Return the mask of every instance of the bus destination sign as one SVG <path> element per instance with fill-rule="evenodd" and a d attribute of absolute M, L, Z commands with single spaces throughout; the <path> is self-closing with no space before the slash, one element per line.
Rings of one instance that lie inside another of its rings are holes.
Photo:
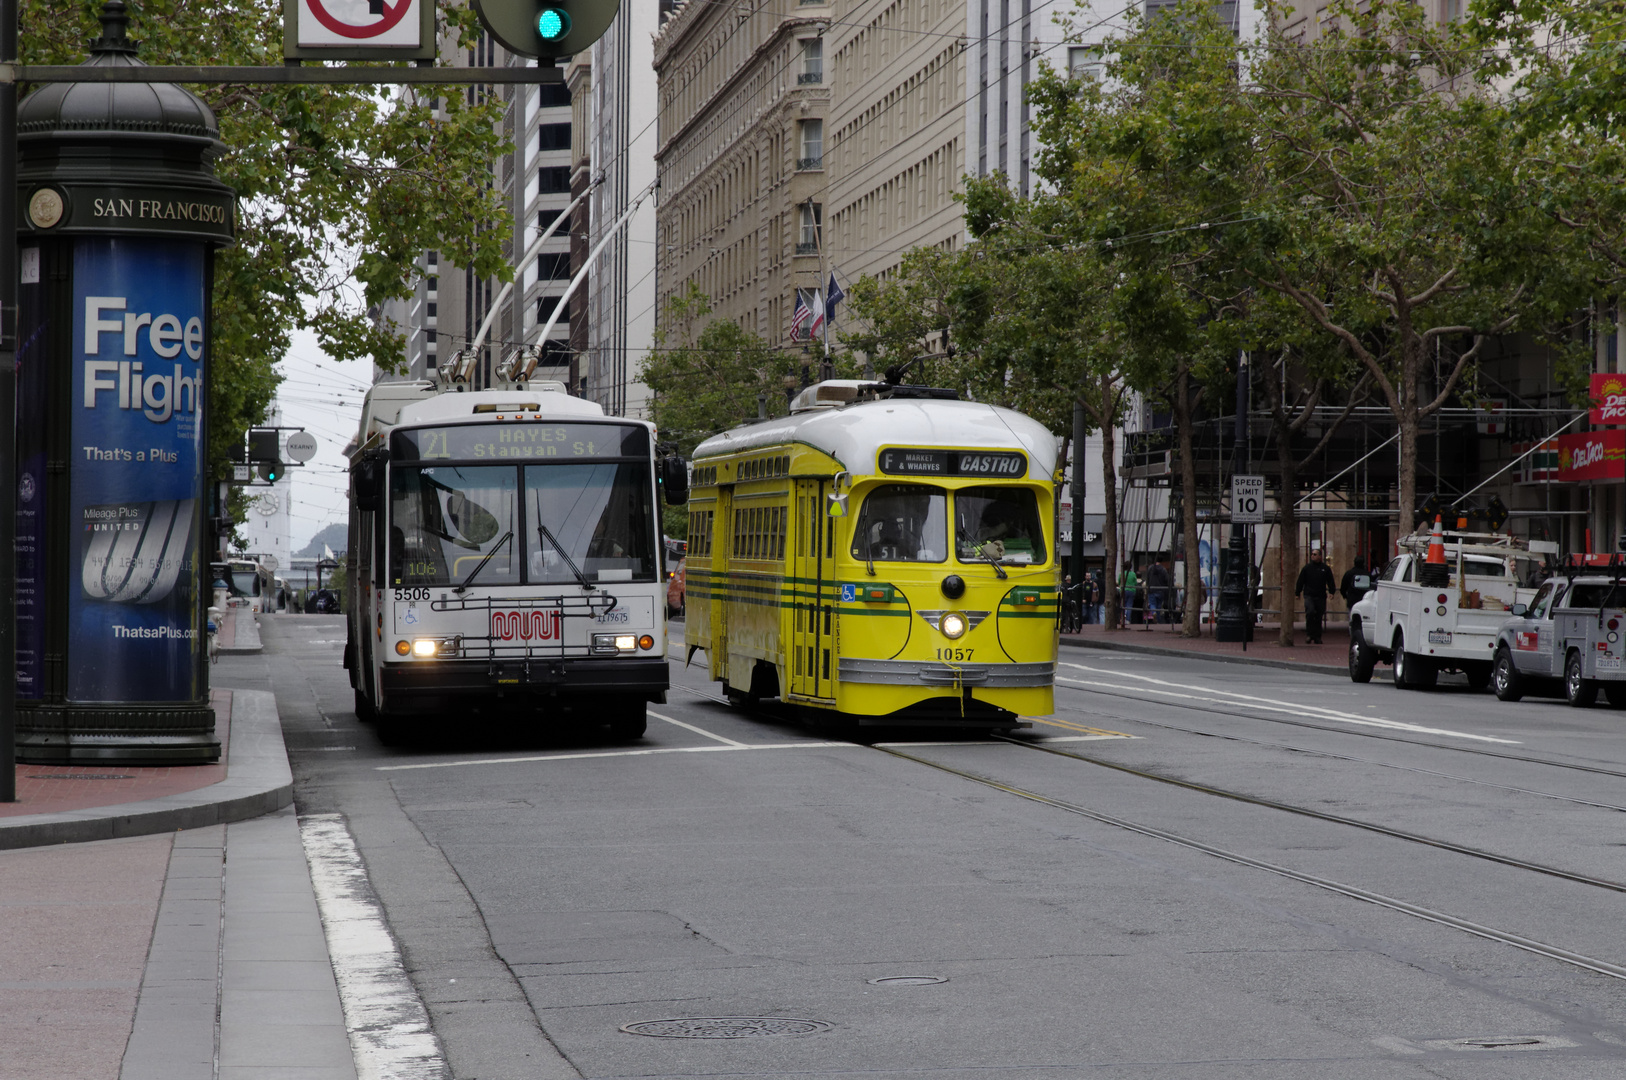
<path fill-rule="evenodd" d="M 521 460 L 620 458 L 649 456 L 647 427 L 611 424 L 553 423 L 531 421 L 507 424 L 476 424 L 415 428 L 395 432 L 392 453 L 396 460 L 508 461 Z"/>
<path fill-rule="evenodd" d="M 1020 479 L 1027 473 L 1026 455 L 1018 452 L 997 452 L 888 448 L 880 452 L 879 470 L 884 474 L 947 477 L 977 477 L 1001 479 Z"/>

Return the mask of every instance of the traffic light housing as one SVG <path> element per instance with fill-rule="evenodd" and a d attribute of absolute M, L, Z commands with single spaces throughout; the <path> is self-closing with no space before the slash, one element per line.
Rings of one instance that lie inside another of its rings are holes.
<path fill-rule="evenodd" d="M 280 456 L 281 447 L 280 433 L 275 429 L 251 429 L 248 433 L 248 461 L 257 467 L 258 474 L 262 480 L 273 483 L 280 479 L 285 469 Z"/>
<path fill-rule="evenodd" d="M 619 9 L 619 0 L 474 0 L 475 9 L 483 26 L 509 52 L 520 56 L 550 60 L 582 52 L 608 30 Z"/>
<path fill-rule="evenodd" d="M 259 463 L 259 473 L 262 479 L 273 484 L 283 476 L 283 464 L 279 461 L 265 461 Z"/>

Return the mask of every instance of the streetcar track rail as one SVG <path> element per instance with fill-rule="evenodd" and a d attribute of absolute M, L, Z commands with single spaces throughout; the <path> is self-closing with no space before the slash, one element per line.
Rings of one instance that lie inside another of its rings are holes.
<path fill-rule="evenodd" d="M 1119 818 L 1086 807 L 1007 784 L 900 750 L 895 746 L 873 746 L 875 750 L 934 769 L 1020 798 L 1144 836 L 1158 839 L 1232 863 L 1256 869 L 1460 931 L 1626 982 L 1626 968 L 1572 951 L 1466 920 L 1382 894 L 1298 871 L 1148 825 Z"/>
<path fill-rule="evenodd" d="M 1410 916 L 1625 982 L 1625 967 L 1379 893 L 1299 871 L 1163 829 L 1111 815 L 907 752 L 897 744 L 855 744 L 905 760 L 1029 801 L 1227 861 Z M 992 736 L 986 740 L 966 740 L 965 745 L 1007 744 L 1073 759 L 1209 794 L 1369 831 L 1503 865 L 1616 892 L 1626 892 L 1626 885 L 1524 861 L 1351 819 L 1175 779 L 1006 736 Z M 727 699 L 688 687 L 674 686 L 700 698 L 733 707 Z M 759 704 L 757 711 L 774 716 Z M 1539 759 L 1514 759 L 1549 764 Z"/>
<path fill-rule="evenodd" d="M 1614 769 L 1455 744 L 1446 744 L 1378 732 L 1249 713 L 1238 708 L 1225 708 L 1161 700 L 1152 702 L 1131 693 L 1116 693 L 1092 687 L 1068 686 L 1069 689 L 1101 696 L 1208 714 L 1215 714 L 1330 733 L 1375 739 L 1425 748 L 1485 756 L 1514 762 L 1533 764 L 1618 778 L 1626 778 L 1626 770 Z M 1099 714 L 1134 723 L 1147 723 L 1157 727 L 1156 722 L 1110 714 Z M 1088 715 L 1093 713 L 1083 709 L 1061 709 Z M 1061 677 L 1057 677 L 1058 685 L 1067 682 Z"/>
<path fill-rule="evenodd" d="M 1105 717 L 1128 724 L 1138 724 L 1174 732 L 1325 758 L 1331 760 L 1367 765 L 1480 786 L 1512 793 L 1548 799 L 1594 808 L 1626 813 L 1626 806 L 1595 801 L 1427 769 L 1368 758 L 1219 732 L 1205 731 L 1162 722 L 1124 716 L 1112 713 L 1078 709 L 1057 710 L 1075 712 L 1085 716 Z"/>

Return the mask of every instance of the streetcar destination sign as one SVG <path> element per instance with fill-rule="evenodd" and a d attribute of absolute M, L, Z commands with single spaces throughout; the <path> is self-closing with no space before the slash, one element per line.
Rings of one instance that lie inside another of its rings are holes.
<path fill-rule="evenodd" d="M 900 448 L 890 448 L 880 451 L 879 471 L 885 474 L 948 477 L 984 477 L 1002 479 L 1018 479 L 1026 475 L 1027 462 L 1024 454 L 1017 452 L 990 452 Z"/>

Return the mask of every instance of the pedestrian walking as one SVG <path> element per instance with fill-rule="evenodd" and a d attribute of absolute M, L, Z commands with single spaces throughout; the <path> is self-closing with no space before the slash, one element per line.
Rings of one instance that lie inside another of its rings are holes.
<path fill-rule="evenodd" d="M 1171 608 L 1172 577 L 1169 569 L 1165 564 L 1163 556 L 1159 556 L 1149 567 L 1147 573 L 1148 623 L 1163 623 L 1168 621 L 1168 613 Z"/>
<path fill-rule="evenodd" d="M 1133 624 L 1135 617 L 1135 604 L 1138 585 L 1137 576 L 1131 562 L 1127 560 L 1122 565 L 1119 583 L 1119 589 L 1122 625 L 1126 627 Z"/>
<path fill-rule="evenodd" d="M 1085 614 L 1086 623 L 1092 625 L 1100 623 L 1104 589 L 1101 572 L 1097 570 L 1091 572 L 1087 575 Z"/>
<path fill-rule="evenodd" d="M 1065 576 L 1062 587 L 1061 628 L 1062 633 L 1077 633 L 1081 628 L 1083 620 L 1083 610 L 1081 600 L 1083 583 L 1074 583 L 1070 574 Z"/>
<path fill-rule="evenodd" d="M 1328 598 L 1337 594 L 1336 582 L 1332 570 L 1323 561 L 1319 546 L 1311 550 L 1310 561 L 1300 570 L 1295 589 L 1295 596 L 1302 596 L 1306 622 L 1307 638 L 1310 644 L 1322 644 L 1322 629 Z"/>
<path fill-rule="evenodd" d="M 1371 588 L 1371 578 L 1364 556 L 1356 556 L 1352 567 L 1342 578 L 1339 591 L 1346 604 L 1346 611 L 1354 606 Z"/>

